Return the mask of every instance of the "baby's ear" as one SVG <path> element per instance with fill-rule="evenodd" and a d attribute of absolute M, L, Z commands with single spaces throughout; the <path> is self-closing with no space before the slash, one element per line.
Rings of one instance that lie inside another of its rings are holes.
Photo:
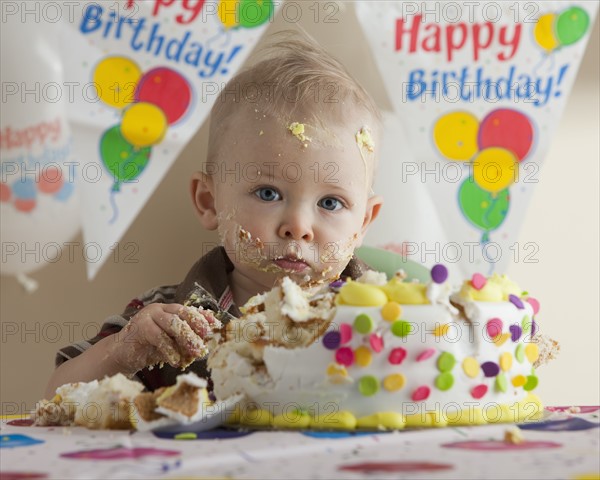
<path fill-rule="evenodd" d="M 375 219 L 378 215 L 382 205 L 383 205 L 383 197 L 378 195 L 374 195 L 369 198 L 367 202 L 367 207 L 366 209 L 361 232 L 363 236 L 364 236 L 369 226 Z"/>
<path fill-rule="evenodd" d="M 196 172 L 192 175 L 191 184 L 191 190 L 192 200 L 197 213 L 204 228 L 211 230 L 215 230 L 218 226 L 216 209 L 215 209 L 214 186 L 213 178 L 202 172 Z"/>

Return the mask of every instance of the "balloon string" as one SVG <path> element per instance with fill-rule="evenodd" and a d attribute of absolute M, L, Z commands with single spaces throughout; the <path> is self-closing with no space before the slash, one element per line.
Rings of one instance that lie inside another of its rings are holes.
<path fill-rule="evenodd" d="M 226 46 L 230 43 L 231 37 L 230 29 L 223 28 L 221 29 L 220 29 L 218 33 L 207 40 L 206 44 L 207 48 L 208 48 L 213 41 L 219 38 L 224 34 L 225 36 L 225 42 L 219 47 L 222 48 Z"/>
<path fill-rule="evenodd" d="M 537 76 L 538 75 L 538 71 L 546 61 L 548 59 L 550 59 L 550 64 L 547 70 L 548 71 L 552 70 L 554 66 L 554 55 L 550 53 L 542 53 L 541 56 L 541 61 L 538 62 L 534 68 L 533 74 Z"/>
<path fill-rule="evenodd" d="M 485 212 L 483 218 L 484 221 L 487 228 L 488 226 L 488 229 L 490 224 L 489 220 L 489 216 L 491 213 L 495 205 L 499 199 L 498 195 L 496 194 L 491 196 L 492 199 L 490 204 L 488 208 Z"/>
<path fill-rule="evenodd" d="M 109 224 L 111 225 L 117 220 L 118 216 L 118 208 L 116 202 L 115 194 L 116 194 L 118 190 L 114 190 L 114 186 L 111 190 L 109 200 L 112 208 L 113 214 L 112 218 L 109 220 Z"/>

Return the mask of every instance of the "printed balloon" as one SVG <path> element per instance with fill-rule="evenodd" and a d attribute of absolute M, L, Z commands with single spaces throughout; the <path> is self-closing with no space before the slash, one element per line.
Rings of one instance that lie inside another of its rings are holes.
<path fill-rule="evenodd" d="M 140 175 L 147 165 L 149 161 L 151 152 L 151 148 L 145 148 L 137 149 L 123 137 L 120 125 L 116 125 L 105 132 L 100 141 L 100 154 L 104 165 L 112 175 L 114 179 L 113 191 L 119 191 L 122 183 L 133 181 Z"/>
<path fill-rule="evenodd" d="M 167 122 L 170 125 L 178 121 L 186 112 L 190 105 L 192 95 L 192 91 L 189 82 L 180 74 L 174 70 L 164 67 L 160 67 L 151 70 L 143 75 L 138 84 L 135 96 L 136 102 L 144 102 L 152 104 L 160 108 L 166 116 Z"/>
<path fill-rule="evenodd" d="M 247 28 L 252 28 L 257 27 L 265 23 L 272 15 L 274 11 L 274 5 L 272 0 L 241 0 L 239 6 L 239 18 L 240 26 Z"/>
<path fill-rule="evenodd" d="M 493 147 L 482 150 L 473 161 L 473 177 L 478 186 L 490 193 L 495 194 L 507 188 L 517 179 L 518 173 L 518 161 L 514 154 L 510 151 L 500 148 Z"/>
<path fill-rule="evenodd" d="M 491 147 L 499 147 L 511 151 L 520 162 L 528 155 L 533 144 L 534 136 L 534 130 L 531 122 L 526 115 L 516 110 L 510 109 L 498 109 L 491 112 L 482 120 L 479 130 L 478 143 L 481 150 Z"/>
<path fill-rule="evenodd" d="M 560 45 L 559 44 L 554 31 L 554 25 L 556 18 L 556 14 L 550 13 L 539 17 L 533 31 L 534 38 L 538 45 L 548 52 L 553 50 Z"/>
<path fill-rule="evenodd" d="M 167 130 L 167 118 L 160 108 L 152 104 L 145 102 L 141 102 L 133 105 L 127 109 L 123 115 L 121 126 L 121 132 L 126 140 L 137 148 L 146 147 L 161 142 Z"/>
<path fill-rule="evenodd" d="M 442 155 L 451 160 L 464 161 L 469 161 L 478 151 L 477 134 L 479 127 L 479 121 L 475 116 L 468 112 L 460 111 L 456 111 L 447 114 L 439 118 L 435 124 L 433 132 L 434 143 Z"/>
<path fill-rule="evenodd" d="M 559 15 L 556 21 L 556 33 L 559 43 L 565 46 L 573 44 L 580 40 L 585 34 L 589 26 L 590 21 L 588 13 L 580 7 L 572 7 L 567 9 Z"/>
<path fill-rule="evenodd" d="M 508 189 L 502 191 L 494 196 L 490 193 L 482 189 L 477 185 L 471 176 L 464 181 L 459 190 L 459 204 L 462 212 L 467 219 L 475 226 L 487 232 L 497 229 L 503 222 L 508 212 L 509 206 L 509 193 Z"/>
<path fill-rule="evenodd" d="M 93 80 L 100 99 L 105 103 L 110 106 L 118 108 L 122 108 L 134 102 L 134 95 L 137 84 L 141 76 L 141 71 L 135 62 L 126 57 L 116 56 L 105 58 L 99 62 L 94 71 L 93 76 Z"/>
<path fill-rule="evenodd" d="M 219 19 L 226 29 L 237 27 L 239 24 L 239 19 L 238 21 L 239 14 L 238 10 L 240 5 L 240 0 L 220 0 L 217 10 L 217 14 Z"/>

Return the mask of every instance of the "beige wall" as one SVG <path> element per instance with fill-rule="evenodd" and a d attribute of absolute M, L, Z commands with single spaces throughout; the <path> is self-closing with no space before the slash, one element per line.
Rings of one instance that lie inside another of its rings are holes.
<path fill-rule="evenodd" d="M 26 294 L 13 278 L 1 276 L 0 313 L 2 322 L 0 396 L 2 413 L 30 409 L 41 396 L 53 367 L 56 348 L 95 333 L 105 316 L 121 311 L 131 298 L 152 286 L 178 282 L 203 250 L 216 242 L 216 235 L 202 230 L 193 214 L 188 192 L 188 178 L 205 157 L 207 130 L 205 125 L 187 147 L 122 240 L 120 258 L 107 262 L 93 282 L 87 282 L 80 248 L 75 262 L 64 259 L 31 275 L 41 284 L 34 295 Z M 540 370 L 541 384 L 539 392 L 548 404 L 599 404 L 599 334 L 598 285 L 599 125 L 599 28 L 597 23 L 566 113 L 540 175 L 540 180 L 520 237 L 520 242 L 535 241 L 540 247 L 538 264 L 520 263 L 511 267 L 508 272 L 542 301 L 542 310 L 539 317 L 543 329 L 561 341 L 564 348 L 559 361 Z M 351 8 L 343 8 L 337 16 L 338 24 L 313 23 L 311 10 L 305 9 L 301 25 L 347 65 L 350 70 L 374 95 L 381 107 L 390 108 L 383 87 Z M 289 26 L 279 17 L 268 32 L 275 31 Z M 123 259 L 130 250 L 129 241 L 138 246 L 131 262 Z M 81 235 L 73 241 L 83 242 Z"/>

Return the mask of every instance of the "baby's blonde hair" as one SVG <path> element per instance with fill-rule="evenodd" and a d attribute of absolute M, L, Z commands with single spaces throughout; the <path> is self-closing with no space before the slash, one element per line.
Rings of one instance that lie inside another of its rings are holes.
<path fill-rule="evenodd" d="M 347 110 L 344 105 L 357 106 L 364 109 L 375 123 L 369 127 L 379 130 L 381 126 L 381 113 L 369 93 L 352 77 L 341 63 L 333 57 L 314 40 L 304 32 L 284 31 L 272 35 L 273 41 L 258 53 L 266 58 L 250 66 L 233 77 L 222 90 L 211 110 L 208 155 L 209 163 L 215 152 L 222 135 L 221 127 L 226 124 L 229 117 L 236 114 L 242 103 L 253 104 L 263 115 L 271 115 L 289 121 L 296 110 L 309 107 L 312 101 L 319 110 L 324 105 L 328 107 L 326 114 L 332 120 L 341 122 L 346 118 Z"/>

